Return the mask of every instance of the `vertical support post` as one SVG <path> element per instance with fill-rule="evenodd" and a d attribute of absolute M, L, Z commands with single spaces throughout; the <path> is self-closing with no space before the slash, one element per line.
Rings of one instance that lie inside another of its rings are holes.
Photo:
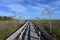
<path fill-rule="evenodd" d="M 39 30 L 39 40 L 41 40 L 41 34 Z"/>

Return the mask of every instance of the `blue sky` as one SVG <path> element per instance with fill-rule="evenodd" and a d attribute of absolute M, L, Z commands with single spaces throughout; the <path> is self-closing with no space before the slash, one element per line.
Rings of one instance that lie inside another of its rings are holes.
<path fill-rule="evenodd" d="M 41 19 L 45 19 L 49 18 L 47 14 L 44 14 L 47 12 L 45 11 L 47 7 L 51 12 L 52 10 L 51 15 L 52 19 L 60 19 L 60 0 L 0 0 L 0 16 L 13 16 L 14 15 L 14 11 L 15 12 L 17 16 L 15 17 L 18 18 L 20 16 L 26 19 L 33 19 L 34 18 L 35 20 L 35 17 L 39 17 Z"/>

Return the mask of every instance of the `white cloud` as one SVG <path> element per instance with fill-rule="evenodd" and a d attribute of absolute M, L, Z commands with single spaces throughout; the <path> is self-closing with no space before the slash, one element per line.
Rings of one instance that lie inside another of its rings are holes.
<path fill-rule="evenodd" d="M 46 7 L 47 8 L 53 11 L 54 11 L 54 8 L 48 5 L 44 4 L 39 4 L 36 6 L 29 6 L 29 9 L 33 11 L 32 12 L 34 11 L 34 13 L 41 14 L 42 14 Z"/>
<path fill-rule="evenodd" d="M 11 5 L 7 5 L 5 6 L 12 10 L 18 12 L 22 13 L 27 11 L 27 8 L 21 5 L 16 4 L 18 5 L 13 4 L 15 5 L 12 4 Z"/>
<path fill-rule="evenodd" d="M 31 9 L 35 10 L 36 13 L 41 13 L 44 8 L 45 7 L 43 7 L 31 6 Z"/>
<path fill-rule="evenodd" d="M 5 5 L 14 4 L 18 4 L 18 2 L 24 2 L 24 0 L 0 0 L 0 4 Z"/>
<path fill-rule="evenodd" d="M 39 4 L 41 3 L 37 4 L 37 6 L 28 5 L 28 7 L 25 7 L 18 3 L 19 2 L 24 2 L 24 0 L 9 0 L 11 1 L 7 0 L 0 0 L 1 4 L 5 5 L 4 6 L 9 8 L 10 10 L 15 11 L 20 13 L 24 13 L 25 14 L 24 12 L 29 12 L 27 11 L 32 10 L 32 13 L 35 13 L 33 14 L 38 13 L 43 13 L 41 12 L 45 9 L 43 8 L 50 8 L 54 10 L 55 10 L 55 8 L 46 4 Z M 50 5 L 57 4 L 55 5 L 59 4 L 60 6 L 60 1 L 58 2 L 57 0 L 55 4 L 55 2 L 50 3 L 52 4 Z M 31 3 L 33 2 L 30 0 L 27 1 Z M 38 1 L 40 0 L 36 0 Z"/>
<path fill-rule="evenodd" d="M 54 13 L 59 14 L 60 12 L 60 0 L 55 0 L 57 1 L 54 1 L 48 4 L 54 8 Z"/>
<path fill-rule="evenodd" d="M 52 5 L 60 6 L 60 1 L 55 1 L 51 3 L 53 4 Z"/>
<path fill-rule="evenodd" d="M 60 0 L 56 0 L 58 1 L 54 1 L 50 3 L 49 4 L 49 5 L 56 9 L 56 10 L 60 8 Z"/>
<path fill-rule="evenodd" d="M 6 7 L 11 10 L 16 12 L 23 13 L 27 11 L 27 8 L 18 3 L 19 2 L 24 2 L 24 0 L 0 0 L 0 5 L 4 5 L 2 6 Z"/>

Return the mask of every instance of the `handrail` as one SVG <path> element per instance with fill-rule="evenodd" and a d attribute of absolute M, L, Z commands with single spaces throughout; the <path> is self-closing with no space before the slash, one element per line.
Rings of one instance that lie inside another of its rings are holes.
<path fill-rule="evenodd" d="M 18 40 L 22 40 L 22 36 L 26 30 L 27 29 L 27 25 L 21 33 L 18 39 Z"/>
<path fill-rule="evenodd" d="M 5 40 L 15 40 L 16 37 L 20 34 L 22 30 L 28 23 L 28 20 L 25 24 L 14 33 Z"/>
<path fill-rule="evenodd" d="M 34 28 L 36 33 L 36 32 L 39 38 L 38 39 L 41 40 L 42 38 L 41 37 L 43 37 L 45 40 L 57 40 L 51 36 L 50 34 L 47 33 L 45 30 L 44 31 L 42 30 L 40 28 L 35 25 L 33 23 L 28 21 L 20 28 L 14 33 L 12 35 L 5 40 L 15 40 L 18 37 L 18 40 L 23 40 L 24 37 L 23 36 L 25 36 L 25 34 L 24 33 L 26 33 L 26 30 L 28 29 L 28 34 L 27 35 L 28 37 L 27 37 L 27 40 L 30 40 L 30 32 L 31 32 L 31 28 L 30 27 L 33 26 Z M 32 24 L 32 25 L 31 25 Z M 18 36 L 19 36 L 19 37 Z"/>
<path fill-rule="evenodd" d="M 38 27 L 36 27 L 38 26 L 34 24 L 36 28 L 36 30 L 37 28 L 40 33 L 41 31 L 41 34 L 39 34 L 47 40 L 57 40 L 49 34 L 44 30 L 42 30 Z"/>

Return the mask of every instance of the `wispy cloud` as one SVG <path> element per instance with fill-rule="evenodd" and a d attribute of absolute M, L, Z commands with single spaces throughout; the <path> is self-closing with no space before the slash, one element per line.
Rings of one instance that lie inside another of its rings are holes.
<path fill-rule="evenodd" d="M 59 0 L 0 0 L 0 5 L 3 5 L 4 7 L 6 7 L 12 11 L 14 11 L 18 13 L 21 13 L 21 14 L 42 14 L 43 13 L 43 11 L 45 8 L 50 8 L 50 9 L 54 10 L 54 13 L 58 13 L 58 11 L 60 11 L 60 1 Z M 4 9 L 3 10 L 4 10 Z M 3 12 L 4 12 L 4 11 Z"/>
<path fill-rule="evenodd" d="M 7 5 L 5 6 L 12 10 L 18 12 L 23 13 L 28 10 L 27 9 L 27 8 L 21 5 L 17 5 L 13 4 L 15 5 Z"/>

